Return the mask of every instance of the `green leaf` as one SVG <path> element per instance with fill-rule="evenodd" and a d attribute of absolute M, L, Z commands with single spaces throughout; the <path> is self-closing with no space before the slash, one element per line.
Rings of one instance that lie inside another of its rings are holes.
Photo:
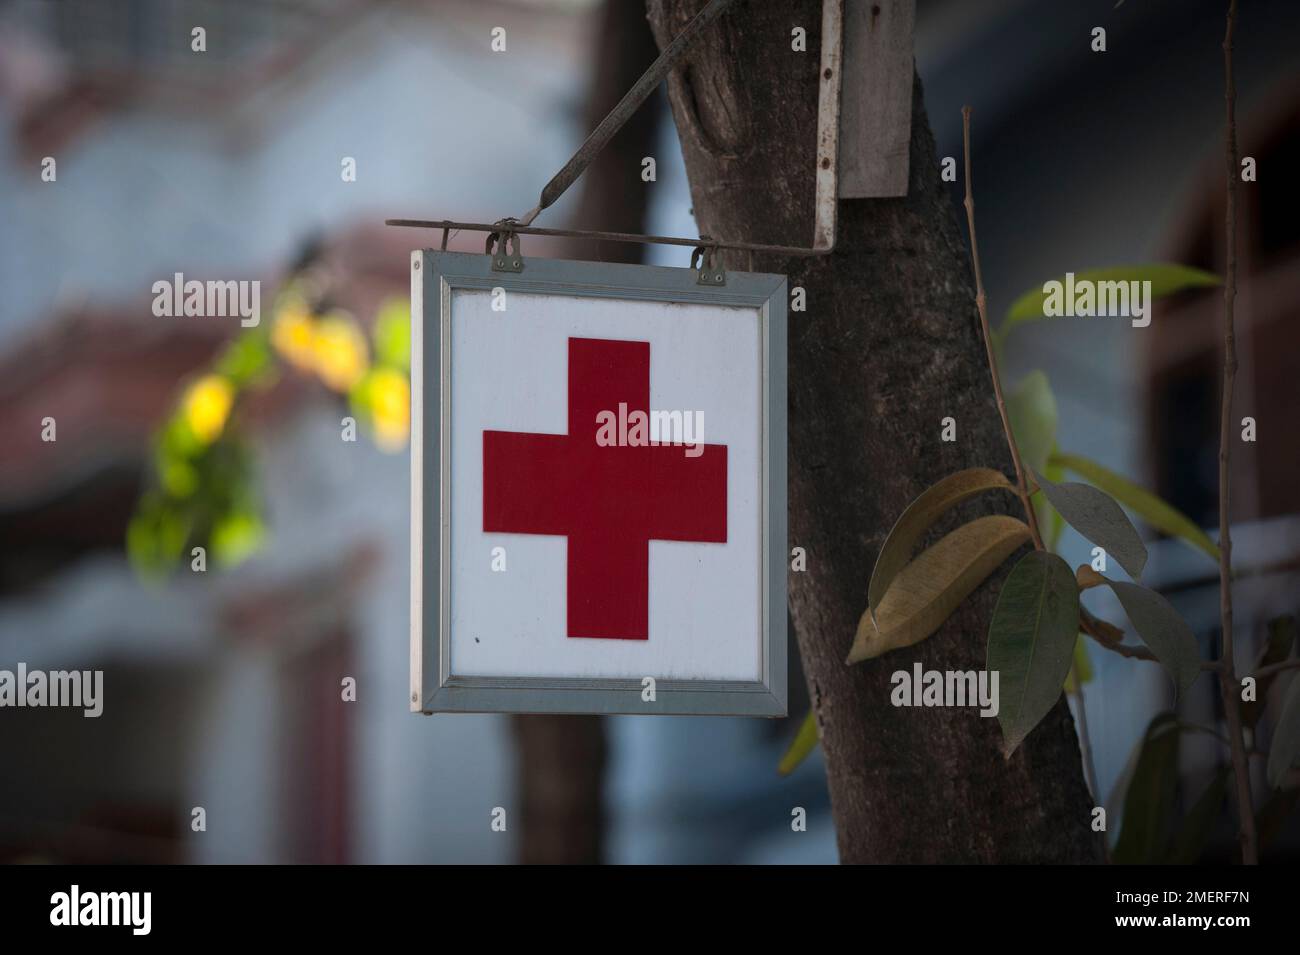
<path fill-rule="evenodd" d="M 1094 676 L 1087 647 L 1089 642 L 1083 634 L 1079 634 L 1076 639 L 1073 665 L 1079 677 L 1081 683 L 1085 684 L 1091 682 Z"/>
<path fill-rule="evenodd" d="M 1074 472 L 1107 493 L 1127 507 L 1152 526 L 1201 550 L 1217 562 L 1219 558 L 1219 548 L 1192 520 L 1154 494 L 1085 457 L 1071 454 L 1053 453 L 1049 459 L 1048 479 L 1059 482 L 1060 478 L 1051 472 L 1051 465 Z"/>
<path fill-rule="evenodd" d="M 158 453 L 167 457 L 184 459 L 193 458 L 201 454 L 206 450 L 206 446 L 198 440 L 183 414 L 174 413 L 155 437 L 155 442 Z"/>
<path fill-rule="evenodd" d="M 189 461 L 177 458 L 158 463 L 159 482 L 172 498 L 182 499 L 192 496 L 198 488 L 200 479 L 198 469 Z"/>
<path fill-rule="evenodd" d="M 375 321 L 373 337 L 376 362 L 405 370 L 409 369 L 410 355 L 410 326 L 411 316 L 409 299 L 393 298 L 385 301 L 381 306 Z"/>
<path fill-rule="evenodd" d="M 1288 659 L 1295 641 L 1296 631 L 1296 617 L 1291 614 L 1271 619 L 1268 623 L 1268 634 L 1265 651 L 1259 662 L 1259 668 L 1274 665 Z M 1275 672 L 1257 680 L 1255 700 L 1241 702 L 1241 714 L 1243 725 L 1251 729 L 1255 727 L 1265 707 L 1265 697 L 1279 673 Z"/>
<path fill-rule="evenodd" d="M 182 503 L 157 492 L 149 492 L 139 502 L 136 512 L 128 523 L 126 545 L 128 557 L 133 567 L 140 576 L 147 579 L 157 579 L 173 568 L 180 559 L 192 529 L 193 517 Z"/>
<path fill-rule="evenodd" d="M 233 567 L 251 557 L 263 544 L 265 537 L 265 529 L 259 514 L 251 510 L 239 510 L 220 516 L 213 524 L 210 541 L 214 557 L 225 567 Z"/>
<path fill-rule="evenodd" d="M 1122 808 L 1123 800 L 1132 781 L 1138 762 L 1143 750 L 1144 737 L 1133 747 L 1123 768 L 1113 783 L 1105 802 L 1109 813 L 1112 809 L 1117 816 Z M 1167 732 L 1180 730 L 1180 723 L 1176 720 L 1172 720 L 1165 724 L 1163 731 Z"/>
<path fill-rule="evenodd" d="M 1133 266 L 1122 266 L 1076 272 L 1073 277 L 1076 285 L 1081 281 L 1099 282 L 1120 281 L 1151 281 L 1151 299 L 1158 299 L 1189 288 L 1210 287 L 1220 284 L 1221 280 L 1217 275 L 1187 266 L 1172 264 L 1153 263 Z M 1042 313 L 1047 294 L 1041 286 L 1026 292 L 1015 301 L 997 332 L 998 337 L 1005 339 L 1011 330 L 1022 323 L 1048 318 Z M 1057 280 L 1064 285 L 1066 277 L 1062 276 Z"/>
<path fill-rule="evenodd" d="M 1166 856 L 1176 797 L 1179 738 L 1177 718 L 1171 713 L 1160 713 L 1152 720 L 1141 742 L 1138 759 L 1126 792 L 1121 829 L 1112 857 L 1114 862 L 1124 864 L 1155 864 Z"/>
<path fill-rule="evenodd" d="M 1300 679 L 1293 679 L 1289 685 L 1273 735 L 1267 761 L 1267 778 L 1273 788 L 1280 788 L 1289 770 L 1300 761 Z"/>
<path fill-rule="evenodd" d="M 1030 529 L 1020 520 L 1004 515 L 993 515 L 976 519 L 952 532 L 919 555 L 900 572 L 874 614 L 869 606 L 862 615 L 846 663 L 851 664 L 876 657 L 890 650 L 920 642 L 939 629 L 960 603 L 1012 553 L 1030 540 Z"/>
<path fill-rule="evenodd" d="M 1000 471 L 984 468 L 970 468 L 947 476 L 930 487 L 909 504 L 890 531 L 878 555 L 868 588 L 868 606 L 874 608 L 880 605 L 892 581 L 910 560 L 916 543 L 940 516 L 954 506 L 986 490 L 999 489 L 1012 490 L 1012 485 Z"/>
<path fill-rule="evenodd" d="M 158 541 L 157 518 L 155 507 L 148 497 L 140 502 L 128 523 L 126 535 L 126 549 L 129 560 L 135 571 L 143 576 L 156 575 L 160 570 L 160 558 Z"/>
<path fill-rule="evenodd" d="M 1006 397 L 1007 413 L 1023 464 L 1038 472 L 1045 472 L 1049 455 L 1055 444 L 1058 421 L 1057 405 L 1046 375 L 1037 370 L 1028 374 Z"/>
<path fill-rule="evenodd" d="M 1026 554 L 1015 566 L 1002 587 L 989 629 L 986 668 L 999 673 L 999 716 L 1008 756 L 1057 702 L 1071 665 L 1079 623 L 1079 595 L 1073 572 L 1062 558 L 1039 550 Z"/>
<path fill-rule="evenodd" d="M 1173 680 L 1178 698 L 1182 698 L 1201 673 L 1201 659 L 1196 638 L 1190 627 L 1163 596 L 1149 589 L 1133 583 L 1105 580 L 1115 594 L 1143 642 L 1149 647 Z"/>
<path fill-rule="evenodd" d="M 1136 529 L 1116 501 L 1103 492 L 1088 485 L 1070 482 L 1057 485 L 1036 472 L 1034 476 L 1041 490 L 1066 521 L 1086 538 L 1112 555 L 1134 579 L 1139 579 L 1147 559 L 1147 551 Z"/>
<path fill-rule="evenodd" d="M 214 371 L 230 380 L 238 388 L 258 381 L 269 371 L 273 358 L 265 326 L 260 325 L 255 328 L 245 330 L 228 345 L 215 364 Z"/>
<path fill-rule="evenodd" d="M 797 733 L 789 748 L 782 758 L 778 767 L 778 773 L 783 776 L 789 775 L 811 754 L 818 744 L 817 728 L 814 714 L 810 711 L 803 720 Z"/>
<path fill-rule="evenodd" d="M 1194 864 L 1201 856 L 1222 807 L 1231 775 L 1231 767 L 1223 767 L 1214 777 L 1206 789 L 1188 812 L 1179 831 L 1174 838 L 1167 860 L 1168 864 L 1183 865 Z"/>
<path fill-rule="evenodd" d="M 1044 526 L 1048 528 L 1046 546 L 1049 550 L 1056 551 L 1059 545 L 1060 538 L 1065 526 L 1065 521 L 1057 510 L 1050 504 L 1045 495 L 1040 495 L 1035 502 L 1040 527 Z M 1054 442 L 1043 473 L 1053 483 L 1061 483 L 1065 477 L 1064 469 L 1056 460 L 1059 449 Z"/>
<path fill-rule="evenodd" d="M 1087 650 L 1087 638 L 1082 634 L 1077 634 L 1072 660 L 1072 664 L 1063 690 L 1068 693 L 1077 693 L 1080 686 L 1091 682 L 1094 676 Z"/>

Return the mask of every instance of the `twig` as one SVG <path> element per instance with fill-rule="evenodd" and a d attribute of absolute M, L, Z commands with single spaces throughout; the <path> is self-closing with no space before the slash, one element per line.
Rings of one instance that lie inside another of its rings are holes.
<path fill-rule="evenodd" d="M 1282 671 L 1293 668 L 1300 667 L 1300 658 L 1294 658 L 1259 668 L 1254 675 L 1259 680 Z"/>
<path fill-rule="evenodd" d="M 1151 662 L 1159 662 L 1158 658 L 1147 648 L 1126 645 L 1121 643 L 1123 631 L 1111 624 L 1097 617 L 1085 608 L 1080 607 L 1080 629 L 1102 647 L 1123 657 Z M 1220 663 L 1212 661 L 1200 661 L 1201 670 L 1216 671 L 1220 669 Z"/>
<path fill-rule="evenodd" d="M 1226 125 L 1225 157 L 1227 194 L 1225 223 L 1224 348 L 1219 461 L 1219 526 L 1222 649 L 1220 676 L 1235 781 L 1239 821 L 1239 837 L 1243 864 L 1257 864 L 1257 839 L 1250 785 L 1248 758 L 1245 749 L 1233 652 L 1233 611 L 1231 590 L 1230 477 L 1233 391 L 1237 366 L 1234 320 L 1236 284 L 1236 187 L 1238 174 L 1235 110 L 1235 86 L 1232 57 L 1238 0 L 1230 0 L 1223 43 L 1224 59 Z"/>
<path fill-rule="evenodd" d="M 1122 631 L 1107 622 L 1096 617 L 1085 608 L 1080 607 L 1080 629 L 1103 648 L 1125 657 L 1155 661 L 1155 656 L 1147 648 L 1126 646 L 1118 641 L 1122 638 Z"/>
<path fill-rule="evenodd" d="M 1124 657 L 1152 662 L 1158 662 L 1157 658 L 1146 648 L 1138 647 L 1115 643 L 1109 643 L 1085 629 L 1085 633 L 1092 637 L 1096 643 L 1108 650 Z"/>
<path fill-rule="evenodd" d="M 986 295 L 983 283 L 975 228 L 970 139 L 971 106 L 967 105 L 962 110 L 966 194 L 964 202 L 967 218 L 976 288 L 976 303 L 998 410 L 1015 469 L 1017 483 L 1016 490 L 1026 514 L 1033 541 L 1037 550 L 1045 550 L 1039 529 L 1035 510 L 1029 496 L 1025 474 L 1017 444 L 1011 427 L 1001 384 L 989 321 L 987 315 Z"/>

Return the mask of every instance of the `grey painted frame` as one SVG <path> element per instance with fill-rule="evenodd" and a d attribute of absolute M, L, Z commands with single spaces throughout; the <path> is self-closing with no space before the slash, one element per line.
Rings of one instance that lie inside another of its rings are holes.
<path fill-rule="evenodd" d="M 527 258 L 520 273 L 493 272 L 490 256 L 425 250 L 411 253 L 411 522 L 410 707 L 413 712 L 478 712 L 718 715 L 779 717 L 787 715 L 787 311 L 787 278 L 781 275 L 727 272 L 723 286 L 701 286 L 693 269 Z M 641 679 L 454 676 L 450 671 L 450 515 L 449 511 L 451 355 L 450 344 L 452 290 L 497 288 L 530 293 L 750 307 L 758 310 L 761 350 L 763 495 L 761 608 L 762 678 L 758 681 L 656 680 L 656 702 L 643 702 Z"/>

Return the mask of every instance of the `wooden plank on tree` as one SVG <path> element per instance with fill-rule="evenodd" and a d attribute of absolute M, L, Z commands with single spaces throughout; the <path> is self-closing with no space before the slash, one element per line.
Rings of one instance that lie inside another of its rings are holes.
<path fill-rule="evenodd" d="M 846 0 L 844 19 L 844 44 L 838 188 L 840 198 L 870 198 L 906 196 L 909 174 L 913 76 L 913 34 L 916 0 Z"/>
<path fill-rule="evenodd" d="M 845 0 L 823 0 L 822 11 L 821 56 L 819 83 L 817 141 L 817 160 L 815 180 L 815 215 L 813 249 L 826 250 L 834 248 L 837 234 L 837 218 L 839 189 L 837 185 L 840 119 L 839 113 L 842 82 L 843 22 Z"/>

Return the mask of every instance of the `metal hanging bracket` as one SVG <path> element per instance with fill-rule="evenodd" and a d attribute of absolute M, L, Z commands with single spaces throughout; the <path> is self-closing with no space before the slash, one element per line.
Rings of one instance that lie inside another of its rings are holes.
<path fill-rule="evenodd" d="M 737 0 L 709 0 L 600 124 L 569 161 L 546 185 L 536 206 L 519 219 L 507 218 L 493 224 L 440 220 L 386 219 L 387 226 L 442 229 L 444 249 L 449 230 L 489 231 L 488 250 L 494 271 L 519 272 L 524 268 L 518 250 L 518 234 L 584 238 L 610 241 L 691 246 L 707 262 L 704 270 L 697 269 L 699 285 L 725 285 L 725 272 L 720 266 L 709 271 L 709 263 L 716 265 L 716 251 L 721 248 L 784 256 L 825 256 L 834 251 L 837 238 L 840 104 L 845 0 L 822 0 L 821 61 L 819 79 L 813 245 L 807 247 L 710 240 L 599 231 L 538 228 L 531 224 L 540 212 L 552 205 L 585 170 L 591 161 L 689 49 L 703 31 Z M 507 254 L 507 242 L 513 243 L 515 251 Z M 711 249 L 713 258 L 704 254 Z"/>
<path fill-rule="evenodd" d="M 513 230 L 514 219 L 506 219 L 494 224 L 500 229 L 489 234 L 487 238 L 485 251 L 492 259 L 491 270 L 499 272 L 521 273 L 524 268 L 523 258 L 521 254 L 518 233 Z"/>
<path fill-rule="evenodd" d="M 706 245 L 697 246 L 692 253 L 691 268 L 697 272 L 697 284 L 702 285 L 715 286 L 726 285 L 726 273 L 719 260 L 718 245 Z"/>

